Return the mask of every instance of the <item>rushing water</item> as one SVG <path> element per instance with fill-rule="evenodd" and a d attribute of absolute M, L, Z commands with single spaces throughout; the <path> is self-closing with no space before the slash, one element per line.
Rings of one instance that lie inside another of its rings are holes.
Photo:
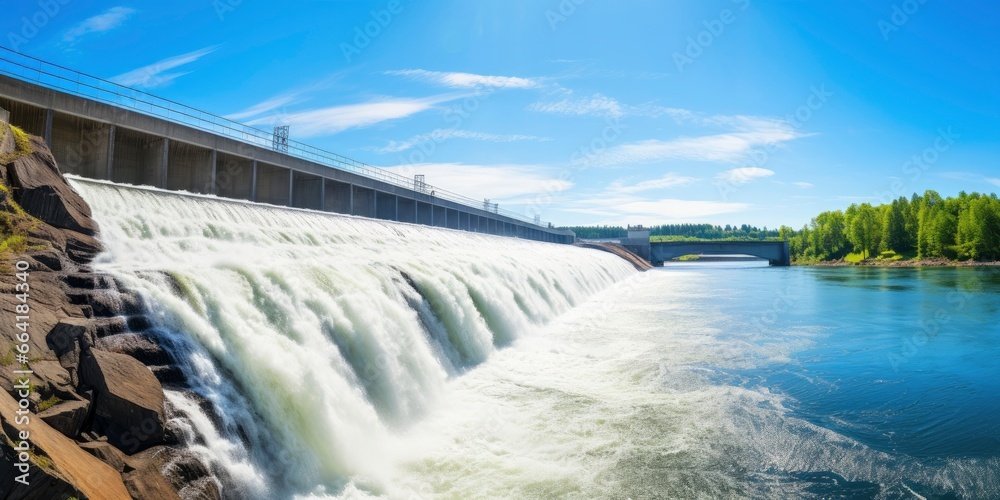
<path fill-rule="evenodd" d="M 191 446 L 245 488 L 229 495 L 424 498 L 793 498 L 999 498 L 1000 490 L 1000 269 L 769 268 L 751 263 L 683 264 L 638 274 L 609 254 L 560 246 L 156 193 L 77 181 L 76 186 L 92 205 L 110 250 L 99 265 L 141 290 L 157 315 L 158 333 L 176 344 L 197 392 L 223 409 L 222 425 L 215 426 L 182 390 L 168 396 L 207 441 Z"/>

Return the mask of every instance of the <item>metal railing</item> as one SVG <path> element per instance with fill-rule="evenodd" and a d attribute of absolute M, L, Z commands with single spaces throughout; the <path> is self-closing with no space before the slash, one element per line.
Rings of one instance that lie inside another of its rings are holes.
<path fill-rule="evenodd" d="M 273 133 L 243 124 L 135 89 L 28 56 L 0 46 L 0 73 L 55 90 L 105 103 L 206 131 L 267 149 L 272 150 Z M 483 202 L 427 184 L 416 185 L 413 179 L 294 140 L 288 140 L 288 151 L 278 152 L 340 170 L 347 171 L 482 211 Z M 551 227 L 548 222 L 542 222 L 510 210 L 496 209 L 493 213 L 545 228 Z"/>

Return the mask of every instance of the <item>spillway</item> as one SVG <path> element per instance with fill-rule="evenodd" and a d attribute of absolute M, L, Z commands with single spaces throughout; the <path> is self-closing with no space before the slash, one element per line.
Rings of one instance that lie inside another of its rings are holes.
<path fill-rule="evenodd" d="M 188 435 L 189 446 L 225 478 L 225 496 L 235 498 L 278 498 L 296 495 L 338 495 L 349 485 L 374 494 L 384 491 L 392 439 L 422 419 L 447 388 L 447 383 L 596 293 L 635 273 L 631 265 L 613 255 L 575 247 L 344 216 L 73 178 L 71 182 L 92 207 L 106 250 L 94 263 L 96 269 L 112 274 L 141 295 L 151 315 L 154 336 L 175 354 L 191 388 L 166 391 L 169 404 L 183 417 L 174 423 Z M 200 401 L 211 402 L 211 412 Z"/>

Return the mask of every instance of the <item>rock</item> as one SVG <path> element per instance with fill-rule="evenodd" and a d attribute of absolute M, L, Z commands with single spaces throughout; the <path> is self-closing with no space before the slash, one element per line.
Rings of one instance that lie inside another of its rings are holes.
<path fill-rule="evenodd" d="M 52 392 L 61 399 L 76 399 L 75 390 L 75 386 L 69 372 L 57 361 L 41 360 L 30 364 L 30 367 L 36 377 L 46 386 L 43 392 L 47 395 Z"/>
<path fill-rule="evenodd" d="M 189 483 L 178 492 L 181 498 L 185 500 L 221 500 L 221 495 L 220 486 L 217 480 L 212 477 L 205 477 Z"/>
<path fill-rule="evenodd" d="M 123 333 L 127 330 L 127 325 L 126 318 L 118 316 L 119 317 L 101 318 L 95 318 L 91 321 L 94 327 L 95 335 L 98 339 Z"/>
<path fill-rule="evenodd" d="M 90 263 L 103 248 L 95 237 L 71 231 L 66 231 L 66 248 L 67 256 L 76 263 Z"/>
<path fill-rule="evenodd" d="M 5 443 L 0 443 L 0 492 L 4 492 L 4 498 L 24 500 L 45 500 L 77 497 L 81 496 L 75 487 L 62 475 L 52 469 L 39 467 L 32 463 L 27 473 L 30 481 L 28 487 L 14 480 L 23 473 L 16 468 L 12 458 L 15 450 Z"/>
<path fill-rule="evenodd" d="M 59 432 L 68 437 L 73 438 L 78 435 L 88 415 L 90 407 L 90 401 L 70 400 L 55 405 L 37 414 L 37 416 Z"/>
<path fill-rule="evenodd" d="M 218 485 L 214 479 L 208 467 L 194 454 L 186 450 L 165 446 L 158 446 L 149 449 L 139 454 L 126 458 L 126 464 L 138 468 L 151 468 L 161 472 L 162 476 L 175 490 L 180 491 L 184 490 L 186 485 L 198 485 L 180 496 L 186 500 L 192 498 L 216 499 L 220 498 Z M 204 479 L 210 479 L 211 484 L 204 484 Z"/>
<path fill-rule="evenodd" d="M 123 474 L 122 478 L 129 493 L 134 499 L 150 499 L 163 500 L 180 499 L 176 491 L 172 488 L 170 484 L 157 470 L 150 465 L 147 465 L 142 468 Z"/>
<path fill-rule="evenodd" d="M 98 441 L 93 441 L 78 445 L 83 449 L 94 456 L 98 458 L 119 472 L 128 472 L 134 469 L 127 467 L 125 463 L 125 455 L 119 450 L 106 442 Z"/>
<path fill-rule="evenodd" d="M 38 266 L 44 266 L 47 270 L 54 271 L 60 271 L 63 269 L 62 260 L 57 252 L 53 250 L 47 250 L 29 254 L 28 257 L 35 261 L 36 265 L 35 268 L 38 269 Z"/>
<path fill-rule="evenodd" d="M 182 370 L 177 365 L 159 365 L 157 366 L 149 366 L 149 370 L 162 384 L 166 384 L 174 386 L 181 386 L 185 385 L 187 380 Z"/>
<path fill-rule="evenodd" d="M 94 341 L 92 327 L 86 318 L 62 318 L 49 332 L 46 336 L 46 344 L 58 357 L 61 365 L 72 375 L 76 373 L 81 352 L 80 342 L 82 338 L 85 346 L 89 347 Z"/>
<path fill-rule="evenodd" d="M 31 137 L 32 154 L 19 158 L 7 167 L 10 184 L 14 188 L 16 200 L 26 212 L 52 226 L 73 231 L 87 235 L 94 235 L 97 231 L 97 224 L 91 219 L 91 210 L 84 200 L 72 189 L 62 176 L 54 159 L 43 140 L 38 137 Z"/>
<path fill-rule="evenodd" d="M 102 430 L 112 444 L 127 453 L 134 453 L 161 442 L 164 435 L 164 397 L 162 387 L 156 377 L 141 363 L 130 356 L 93 349 L 82 353 L 79 369 L 81 385 L 91 387 L 95 390 L 96 398 L 94 410 L 95 419 L 94 430 Z"/>
<path fill-rule="evenodd" d="M 148 318 L 144 315 L 139 315 L 135 316 L 131 316 L 127 318 L 127 325 L 129 330 L 133 332 L 140 332 L 148 330 L 152 328 L 152 324 Z"/>
<path fill-rule="evenodd" d="M 175 361 L 171 355 L 158 345 L 152 342 L 144 336 L 134 333 L 124 333 L 98 339 L 96 346 L 104 350 L 128 355 L 148 366 L 153 365 L 164 365 L 173 364 Z"/>

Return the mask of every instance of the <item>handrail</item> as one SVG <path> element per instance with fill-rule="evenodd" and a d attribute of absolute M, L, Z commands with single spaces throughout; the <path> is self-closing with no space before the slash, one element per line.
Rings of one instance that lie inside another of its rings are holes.
<path fill-rule="evenodd" d="M 49 88 L 171 121 L 261 147 L 271 149 L 273 137 L 272 133 L 129 87 L 32 57 L 0 46 L 0 73 Z M 411 178 L 294 140 L 288 140 L 287 151 L 277 152 L 333 168 L 350 172 L 483 211 L 484 202 L 426 184 L 417 185 Z M 548 222 L 536 221 L 516 212 L 500 208 L 486 211 L 548 229 L 552 227 Z"/>

